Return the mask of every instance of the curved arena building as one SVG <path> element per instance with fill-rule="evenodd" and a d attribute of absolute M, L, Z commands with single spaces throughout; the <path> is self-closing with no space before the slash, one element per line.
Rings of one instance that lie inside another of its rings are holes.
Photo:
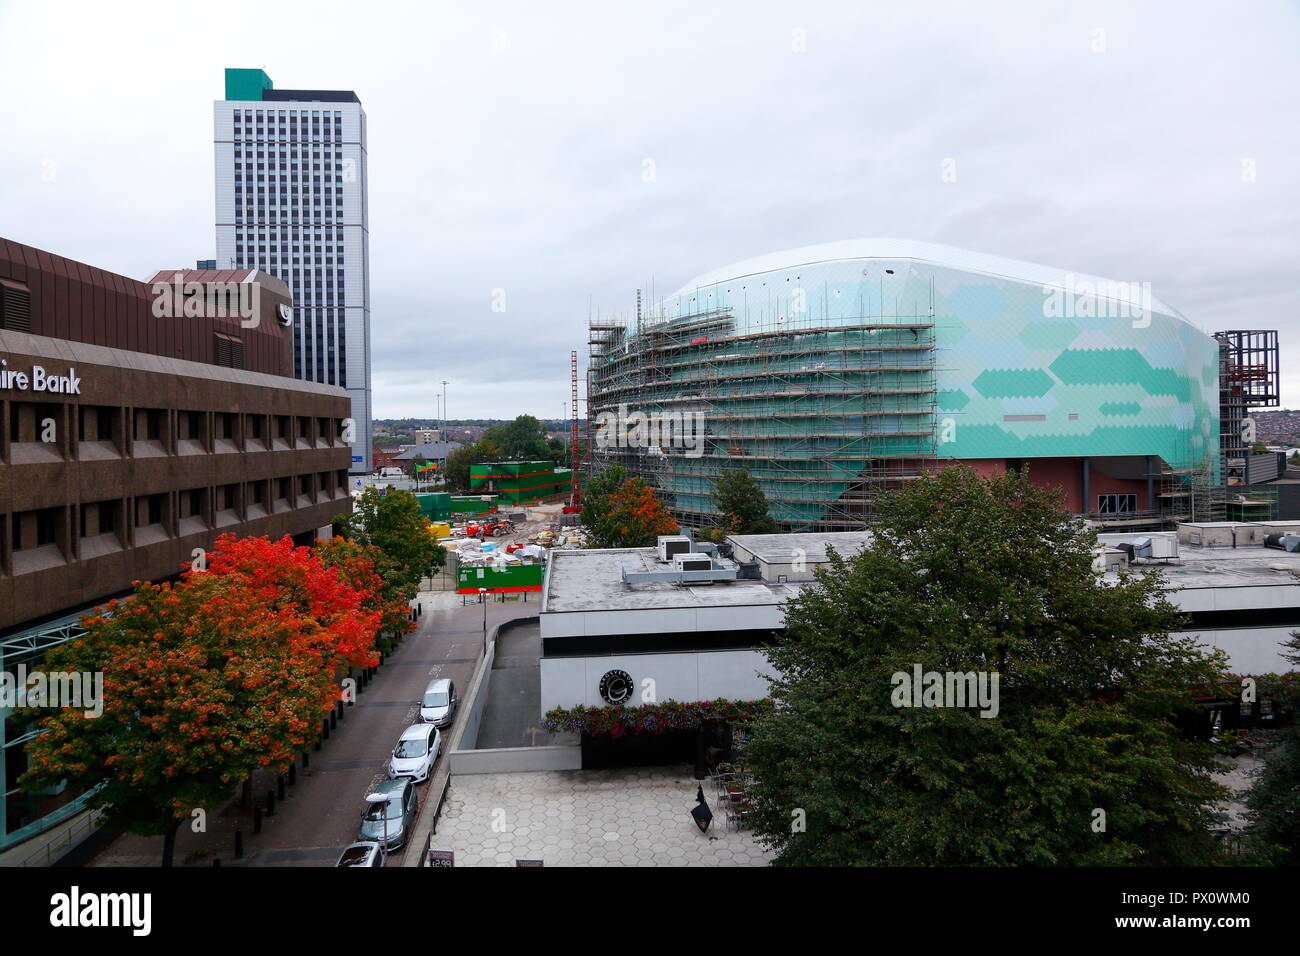
<path fill-rule="evenodd" d="M 1152 524 L 1195 515 L 1199 497 L 1220 489 L 1220 364 L 1225 360 L 1222 344 L 1150 294 L 1149 285 L 1102 279 L 927 243 L 863 239 L 813 246 L 756 258 L 704 274 L 628 320 L 591 322 L 588 404 L 594 468 L 615 461 L 650 480 L 676 517 L 689 527 L 714 524 L 713 482 L 727 466 L 742 465 L 761 482 L 773 517 L 792 530 L 841 530 L 862 526 L 879 491 L 956 459 L 986 474 L 1028 467 L 1032 478 L 1063 488 L 1069 508 L 1113 524 Z M 648 442 L 628 440 L 627 421 L 639 415 L 665 424 Z M 702 441 L 679 441 L 695 421 L 702 425 Z"/>

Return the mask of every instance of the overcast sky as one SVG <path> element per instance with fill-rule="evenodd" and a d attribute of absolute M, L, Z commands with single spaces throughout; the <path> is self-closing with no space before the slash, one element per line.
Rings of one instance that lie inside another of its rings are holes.
<path fill-rule="evenodd" d="M 933 241 L 1153 286 L 1154 293 L 1202 328 L 1280 328 L 1284 360 L 1300 352 L 1300 20 L 1295 3 L 1081 3 L 770 2 L 282 3 L 73 3 L 0 1 L 0 235 L 138 278 L 214 255 L 212 101 L 222 97 L 224 67 L 262 67 L 278 87 L 355 89 L 368 115 L 374 416 L 434 416 L 438 381 L 446 378 L 450 417 L 558 417 L 569 394 L 569 349 L 585 354 L 588 309 L 628 313 L 639 285 L 666 294 L 702 272 L 762 253 L 838 239 L 880 235 Z M 1300 404 L 1300 374 L 1283 374 L 1283 404 Z M 506 312 L 492 311 L 493 290 L 504 289 Z"/>

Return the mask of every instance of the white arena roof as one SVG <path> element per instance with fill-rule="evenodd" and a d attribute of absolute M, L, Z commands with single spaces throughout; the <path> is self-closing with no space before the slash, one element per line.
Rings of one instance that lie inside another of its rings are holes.
<path fill-rule="evenodd" d="M 689 294 L 701 288 L 768 272 L 854 259 L 911 260 L 976 273 L 985 274 L 1036 285 L 1065 289 L 1072 283 L 1076 290 L 1080 282 L 1121 292 L 1137 279 L 1112 280 L 1042 265 L 962 249 L 941 244 L 894 238 L 859 238 L 818 244 L 762 255 L 710 271 L 696 277 L 666 298 L 670 299 Z M 1152 310 L 1185 319 L 1183 315 L 1153 296 L 1149 304 Z M 1117 299 L 1141 306 L 1129 296 L 1120 294 Z"/>

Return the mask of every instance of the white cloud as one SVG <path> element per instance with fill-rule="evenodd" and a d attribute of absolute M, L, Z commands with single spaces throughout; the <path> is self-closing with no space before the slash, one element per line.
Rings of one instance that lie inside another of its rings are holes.
<path fill-rule="evenodd" d="M 932 240 L 1094 274 L 1141 280 L 1203 328 L 1280 327 L 1284 351 L 1291 347 L 1300 301 L 1294 266 L 1300 253 L 1300 130 L 1291 107 L 1300 97 L 1300 25 L 1294 5 L 1266 1 L 1240 17 L 1212 4 L 893 4 L 863 11 L 857 3 L 343 4 L 279 5 L 233 1 L 217 10 L 162 3 L 115 4 L 0 4 L 0 130 L 0 235 L 137 277 L 213 254 L 211 101 L 221 96 L 225 66 L 262 66 L 280 87 L 356 89 L 369 115 L 375 414 L 435 414 L 433 382 L 448 378 L 453 416 L 555 416 L 568 394 L 569 349 L 585 350 L 587 307 L 630 312 L 638 284 L 667 292 L 699 273 L 761 252 L 868 234 Z M 1283 399 L 1300 404 L 1300 377 L 1285 378 Z M 495 288 L 507 290 L 507 312 L 490 311 Z M 958 181 L 942 182 L 939 163 L 954 159 Z M 1242 161 L 1254 162 L 1256 182 L 1242 182 Z M 654 160 L 655 182 L 643 182 L 644 160 Z"/>

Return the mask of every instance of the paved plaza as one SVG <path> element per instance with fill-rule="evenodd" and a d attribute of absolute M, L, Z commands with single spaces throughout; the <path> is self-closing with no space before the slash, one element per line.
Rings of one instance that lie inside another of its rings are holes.
<path fill-rule="evenodd" d="M 699 784 L 688 766 L 601 770 L 455 775 L 431 846 L 456 851 L 455 866 L 514 866 L 516 859 L 541 859 L 546 866 L 766 866 L 772 855 L 757 844 L 749 831 L 728 830 L 720 813 L 709 781 L 704 781 L 705 794 L 716 817 L 707 835 L 700 833 L 690 816 Z"/>

